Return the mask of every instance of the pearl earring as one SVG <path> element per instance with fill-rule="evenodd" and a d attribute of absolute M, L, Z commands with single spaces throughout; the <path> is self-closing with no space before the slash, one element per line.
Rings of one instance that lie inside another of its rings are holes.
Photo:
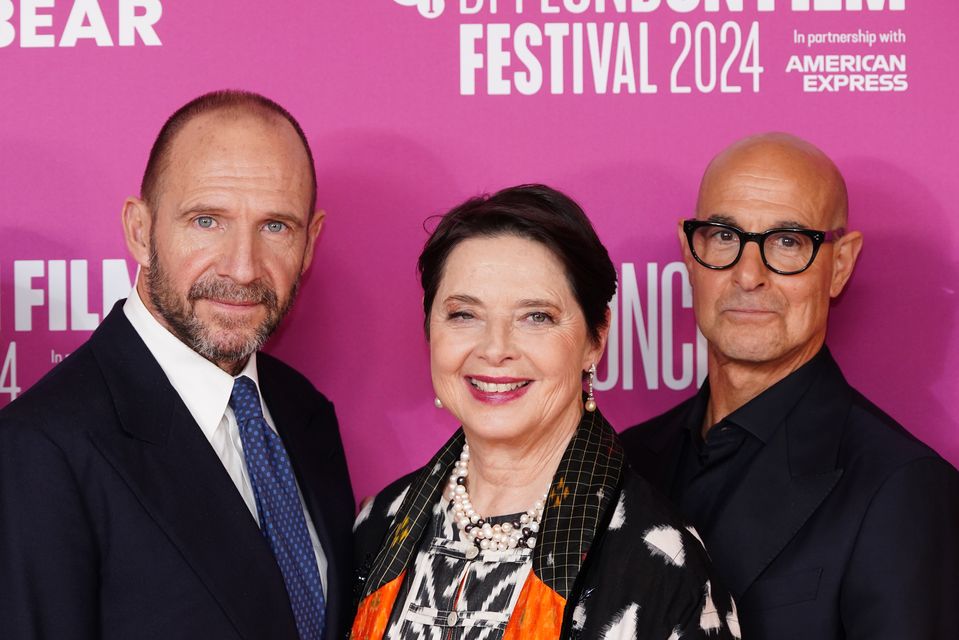
<path fill-rule="evenodd" d="M 434 399 L 434 404 L 437 409 L 441 409 L 443 408 L 443 404 L 441 400 L 437 395 Z"/>
<path fill-rule="evenodd" d="M 594 396 L 593 386 L 593 382 L 596 372 L 596 365 L 592 364 L 588 372 L 587 382 L 588 388 L 588 393 L 587 398 L 584 404 L 584 409 L 588 412 L 593 412 L 596 410 L 597 406 Z"/>

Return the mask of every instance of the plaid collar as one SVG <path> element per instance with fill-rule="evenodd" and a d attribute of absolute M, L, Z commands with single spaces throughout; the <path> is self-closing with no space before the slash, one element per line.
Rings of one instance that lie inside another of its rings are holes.
<path fill-rule="evenodd" d="M 543 518 L 542 528 L 533 557 L 533 570 L 544 583 L 565 599 L 569 598 L 576 576 L 619 487 L 625 464 L 624 452 L 612 428 L 597 410 L 584 413 L 576 432 L 565 451 L 551 485 Z M 431 521 L 433 506 L 440 500 L 449 474 L 463 447 L 465 436 L 460 428 L 431 460 L 415 476 L 372 567 L 363 593 L 364 598 L 401 575 L 410 564 Z"/>

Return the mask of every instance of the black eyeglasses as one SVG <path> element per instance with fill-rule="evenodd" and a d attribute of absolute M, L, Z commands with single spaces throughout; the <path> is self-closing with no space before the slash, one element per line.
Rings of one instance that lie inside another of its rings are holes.
<path fill-rule="evenodd" d="M 726 223 L 695 220 L 683 220 L 683 229 L 693 256 L 699 264 L 710 269 L 720 270 L 732 267 L 740 260 L 746 243 L 755 242 L 759 245 L 761 258 L 767 268 L 780 275 L 793 275 L 803 272 L 813 263 L 822 243 L 838 240 L 846 232 L 843 228 L 827 231 L 793 228 L 777 228 L 758 233 L 747 232 Z"/>

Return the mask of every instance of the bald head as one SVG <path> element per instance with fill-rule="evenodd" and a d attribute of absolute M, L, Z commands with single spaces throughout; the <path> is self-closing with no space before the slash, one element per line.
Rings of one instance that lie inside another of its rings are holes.
<path fill-rule="evenodd" d="M 311 216 L 316 206 L 316 175 L 313 157 L 307 138 L 297 120 L 281 105 L 262 95 L 242 90 L 221 90 L 205 94 L 194 99 L 177 110 L 163 125 L 152 147 L 141 185 L 141 197 L 152 209 L 156 209 L 163 186 L 162 181 L 169 167 L 172 148 L 180 132 L 191 122 L 201 116 L 212 114 L 222 115 L 225 120 L 236 120 L 247 117 L 253 117 L 279 128 L 291 127 L 303 148 L 311 179 L 311 193 L 309 209 Z"/>
<path fill-rule="evenodd" d="M 737 141 L 718 154 L 708 165 L 701 181 L 697 203 L 697 218 L 724 212 L 707 211 L 710 202 L 720 199 L 733 201 L 745 197 L 743 185 L 748 184 L 754 194 L 758 191 L 787 208 L 802 206 L 807 208 L 807 213 L 816 212 L 820 222 L 819 229 L 832 229 L 846 226 L 848 211 L 848 197 L 845 182 L 836 165 L 818 148 L 806 141 L 786 133 L 773 132 L 755 135 Z M 790 202 L 790 197 L 803 202 Z"/>

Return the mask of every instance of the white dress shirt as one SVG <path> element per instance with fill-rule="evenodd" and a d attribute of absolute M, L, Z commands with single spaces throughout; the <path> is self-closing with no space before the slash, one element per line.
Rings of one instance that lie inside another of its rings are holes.
<path fill-rule="evenodd" d="M 256 503 L 245 462 L 237 421 L 229 402 L 235 378 L 194 351 L 161 325 L 145 306 L 135 286 L 123 306 L 124 313 L 149 350 L 184 403 L 218 457 L 249 509 L 255 521 L 259 525 Z M 300 492 L 300 500 L 315 554 L 324 593 L 327 588 L 327 560 Z M 256 363 L 256 353 L 253 353 L 242 371 L 236 377 L 247 376 L 259 387 Z M 263 415 L 270 428 L 277 431 L 269 410 L 260 393 L 260 399 Z"/>

